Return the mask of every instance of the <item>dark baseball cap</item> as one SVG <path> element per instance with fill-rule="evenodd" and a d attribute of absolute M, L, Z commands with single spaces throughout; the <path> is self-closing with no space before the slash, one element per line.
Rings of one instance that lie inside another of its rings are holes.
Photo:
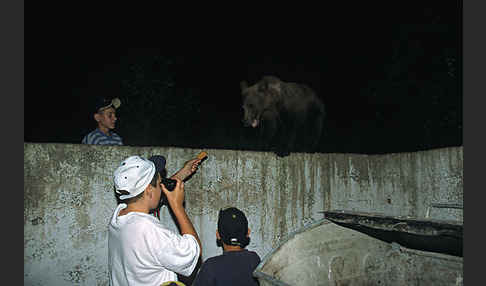
<path fill-rule="evenodd" d="M 238 209 L 234 207 L 230 207 L 219 211 L 218 219 L 218 231 L 223 242 L 228 245 L 237 245 L 243 247 L 249 244 L 249 238 L 247 237 L 248 231 L 248 221 L 244 213 Z"/>
<path fill-rule="evenodd" d="M 94 111 L 97 112 L 99 112 L 107 108 L 112 107 L 116 109 L 121 105 L 121 102 L 119 98 L 111 98 L 103 97 L 99 97 L 95 99 L 94 107 Z"/>
<path fill-rule="evenodd" d="M 160 155 L 154 155 L 149 158 L 149 160 L 153 162 L 155 166 L 156 172 L 159 172 L 162 176 L 162 172 L 165 168 L 166 164 L 166 160 L 164 156 Z"/>

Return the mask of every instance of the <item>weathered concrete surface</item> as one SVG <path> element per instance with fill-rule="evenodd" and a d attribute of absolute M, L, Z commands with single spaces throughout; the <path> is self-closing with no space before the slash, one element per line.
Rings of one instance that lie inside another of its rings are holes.
<path fill-rule="evenodd" d="M 230 205 L 240 208 L 247 214 L 251 231 L 251 242 L 248 248 L 254 250 L 262 257 L 278 245 L 282 238 L 299 228 L 322 218 L 320 211 L 336 209 L 380 213 L 393 216 L 424 217 L 462 221 L 463 215 L 461 209 L 431 208 L 431 204 L 444 203 L 463 204 L 463 148 L 447 148 L 423 152 L 394 154 L 375 156 L 348 154 L 293 154 L 282 159 L 271 153 L 224 150 L 206 150 L 210 155 L 191 180 L 186 183 L 186 208 L 203 242 L 203 259 L 222 253 L 215 241 L 217 214 L 220 208 Z M 24 281 L 26 285 L 107 285 L 107 224 L 116 203 L 113 193 L 112 173 L 122 160 L 131 155 L 151 156 L 157 154 L 165 155 L 168 160 L 168 170 L 170 175 L 201 150 L 176 148 L 115 146 L 98 146 L 70 144 L 36 144 L 24 143 Z M 161 213 L 161 221 L 176 231 L 175 226 L 166 208 Z"/>
<path fill-rule="evenodd" d="M 304 227 L 289 235 L 283 243 L 267 255 L 256 269 L 254 275 L 259 278 L 261 286 L 271 286 L 300 285 L 304 286 L 349 285 L 462 285 L 463 275 L 463 259 L 459 257 L 408 249 L 392 243 L 387 243 L 351 229 L 343 227 L 324 219 L 313 224 Z"/>

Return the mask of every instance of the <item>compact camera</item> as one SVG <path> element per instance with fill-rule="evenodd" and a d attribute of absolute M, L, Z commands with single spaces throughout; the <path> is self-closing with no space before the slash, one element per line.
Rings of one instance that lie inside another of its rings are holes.
<path fill-rule="evenodd" d="M 162 185 L 163 183 L 164 185 L 169 191 L 173 191 L 176 185 L 177 181 L 173 179 L 163 178 L 161 181 Z"/>

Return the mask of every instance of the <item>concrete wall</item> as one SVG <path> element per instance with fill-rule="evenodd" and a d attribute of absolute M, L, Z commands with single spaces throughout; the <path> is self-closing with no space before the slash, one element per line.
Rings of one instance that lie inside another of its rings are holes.
<path fill-rule="evenodd" d="M 445 209 L 430 207 L 435 203 L 463 203 L 463 148 L 459 147 L 419 152 L 371 156 L 351 154 L 293 154 L 282 159 L 271 153 L 205 149 L 210 155 L 191 180 L 186 183 L 186 208 L 203 243 L 203 259 L 220 254 L 222 250 L 216 246 L 215 237 L 217 214 L 220 208 L 232 205 L 242 209 L 248 216 L 252 239 L 248 248 L 256 251 L 262 258 L 271 251 L 288 233 L 324 217 L 320 211 L 341 209 L 422 218 L 426 217 L 462 221 L 463 215 L 461 209 Z M 165 155 L 168 160 L 168 170 L 170 175 L 201 150 L 176 148 L 115 146 L 99 146 L 68 144 L 36 144 L 24 143 L 24 285 L 108 285 L 107 270 L 107 225 L 116 203 L 113 193 L 112 175 L 119 162 L 131 155 L 151 156 L 157 154 Z M 177 230 L 168 212 L 164 207 L 160 220 L 171 229 Z"/>

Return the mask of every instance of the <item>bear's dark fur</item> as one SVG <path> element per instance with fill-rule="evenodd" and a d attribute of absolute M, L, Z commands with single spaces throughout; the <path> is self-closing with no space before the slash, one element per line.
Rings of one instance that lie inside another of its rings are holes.
<path fill-rule="evenodd" d="M 259 144 L 259 149 L 266 150 L 270 148 L 280 156 L 286 156 L 293 152 L 315 152 L 322 134 L 325 114 L 325 105 L 311 88 L 303 84 L 282 82 L 279 78 L 272 76 L 265 76 L 258 82 L 250 87 L 245 80 L 240 83 L 242 94 L 244 114 L 243 122 L 245 126 L 249 126 L 260 129 Z"/>

